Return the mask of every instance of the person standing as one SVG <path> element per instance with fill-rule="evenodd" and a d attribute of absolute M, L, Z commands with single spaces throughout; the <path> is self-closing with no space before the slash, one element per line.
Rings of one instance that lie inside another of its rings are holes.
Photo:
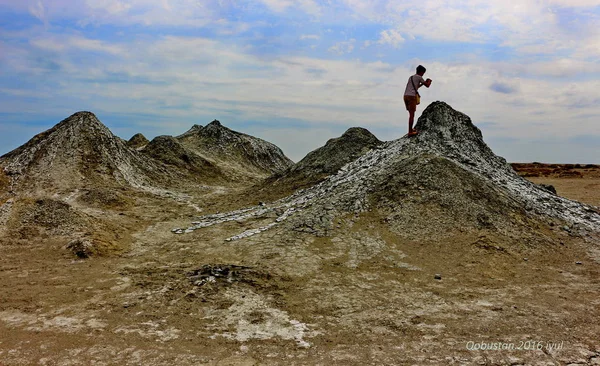
<path fill-rule="evenodd" d="M 417 105 L 420 104 L 420 96 L 417 90 L 423 85 L 429 88 L 431 84 L 432 80 L 430 79 L 426 80 L 422 78 L 426 71 L 426 68 L 420 65 L 416 69 L 416 74 L 411 76 L 408 80 L 404 95 L 404 100 L 406 108 L 409 113 L 409 125 L 408 136 L 415 136 L 418 132 L 413 127 L 415 114 Z"/>

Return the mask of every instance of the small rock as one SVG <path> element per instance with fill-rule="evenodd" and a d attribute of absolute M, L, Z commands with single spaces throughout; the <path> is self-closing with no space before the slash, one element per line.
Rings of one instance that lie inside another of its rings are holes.
<path fill-rule="evenodd" d="M 523 258 L 524 261 L 528 261 L 528 258 Z"/>
<path fill-rule="evenodd" d="M 577 261 L 576 264 L 578 265 L 582 265 L 583 263 L 579 261 Z"/>
<path fill-rule="evenodd" d="M 570 232 L 570 230 L 569 226 L 566 225 L 562 227 L 563 230 L 569 232 Z"/>
<path fill-rule="evenodd" d="M 539 187 L 554 195 L 558 195 L 557 194 L 555 187 L 551 185 L 547 184 L 538 184 Z"/>
<path fill-rule="evenodd" d="M 443 279 L 442 278 L 441 274 L 435 274 L 434 277 L 434 279 L 439 280 Z"/>
<path fill-rule="evenodd" d="M 93 243 L 86 239 L 74 239 L 67 245 L 67 249 L 71 250 L 77 257 L 84 259 L 88 258 L 94 254 L 95 254 L 95 249 Z"/>

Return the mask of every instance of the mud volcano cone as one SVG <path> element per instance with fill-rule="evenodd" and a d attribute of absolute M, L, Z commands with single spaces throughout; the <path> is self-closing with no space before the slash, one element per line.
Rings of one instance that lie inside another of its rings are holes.
<path fill-rule="evenodd" d="M 416 126 L 422 132 L 416 137 L 398 139 L 368 153 L 348 164 L 319 184 L 301 191 L 265 207 L 249 208 L 229 213 L 204 216 L 187 231 L 227 221 L 273 216 L 275 220 L 228 238 L 232 240 L 244 238 L 280 226 L 285 230 L 300 231 L 322 236 L 333 235 L 337 218 L 350 214 L 358 215 L 369 212 L 382 218 L 393 232 L 415 239 L 422 238 L 432 239 L 452 233 L 482 230 L 491 230 L 509 239 L 519 240 L 530 237 L 532 242 L 544 236 L 544 228 L 557 222 L 579 229 L 583 234 L 600 231 L 600 215 L 594 207 L 556 196 L 517 175 L 504 159 L 494 154 L 484 141 L 480 130 L 473 124 L 468 116 L 453 109 L 445 102 L 434 102 L 425 109 Z"/>
<path fill-rule="evenodd" d="M 374 135 L 364 128 L 356 127 L 352 127 L 339 137 L 328 140 L 325 145 L 308 153 L 302 160 L 280 173 L 275 174 L 268 179 L 264 181 L 258 189 L 271 192 L 275 189 L 286 191 L 288 195 L 298 188 L 306 188 L 314 185 L 322 181 L 328 176 L 336 173 L 343 166 L 355 160 L 369 151 L 380 146 L 383 142 L 377 139 Z"/>
<path fill-rule="evenodd" d="M 15 184 L 32 189 L 48 189 L 77 188 L 88 185 L 125 185 L 137 187 L 162 183 L 174 174 L 159 164 L 150 160 L 127 146 L 126 142 L 117 137 L 90 112 L 78 112 L 60 122 L 52 128 L 35 136 L 25 144 L 1 157 L 0 164 Z"/>
<path fill-rule="evenodd" d="M 176 138 L 182 145 L 206 159 L 213 161 L 225 170 L 229 170 L 237 174 L 263 177 L 283 171 L 293 164 L 278 147 L 262 139 L 232 130 L 222 125 L 217 119 L 205 126 L 195 125 L 189 130 Z"/>

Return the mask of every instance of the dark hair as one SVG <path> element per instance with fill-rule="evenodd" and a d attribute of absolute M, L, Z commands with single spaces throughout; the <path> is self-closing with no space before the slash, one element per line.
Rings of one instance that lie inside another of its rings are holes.
<path fill-rule="evenodd" d="M 416 70 L 417 74 L 426 72 L 426 68 L 424 66 L 420 65 L 416 68 Z"/>

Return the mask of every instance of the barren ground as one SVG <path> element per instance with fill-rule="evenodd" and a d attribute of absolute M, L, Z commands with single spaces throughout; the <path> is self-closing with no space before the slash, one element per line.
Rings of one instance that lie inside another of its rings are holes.
<path fill-rule="evenodd" d="M 560 246 L 505 244 L 491 233 L 448 233 L 444 242 L 406 240 L 389 230 L 377 212 L 341 218 L 332 237 L 316 237 L 299 233 L 294 240 L 279 238 L 269 231 L 246 240 L 225 243 L 222 239 L 241 232 L 249 223 L 236 221 L 182 235 L 170 233 L 174 227 L 184 227 L 198 215 L 195 205 L 208 213 L 231 208 L 231 202 L 252 201 L 247 197 L 237 197 L 234 189 L 219 187 L 193 194 L 188 203 L 142 195 L 129 197 L 137 203 L 121 209 L 94 209 L 73 198 L 73 202 L 91 215 L 115 223 L 112 234 L 118 236 L 121 246 L 108 256 L 79 259 L 63 247 L 67 244 L 60 236 L 33 235 L 24 230 L 0 243 L 0 365 L 408 365 L 600 365 L 600 253 L 595 246 L 559 227 L 547 227 L 563 237 Z M 581 177 L 540 176 L 527 178 L 535 182 L 555 185 L 559 195 L 600 206 L 600 168 L 581 169 Z M 472 350 L 483 343 L 515 349 Z"/>

